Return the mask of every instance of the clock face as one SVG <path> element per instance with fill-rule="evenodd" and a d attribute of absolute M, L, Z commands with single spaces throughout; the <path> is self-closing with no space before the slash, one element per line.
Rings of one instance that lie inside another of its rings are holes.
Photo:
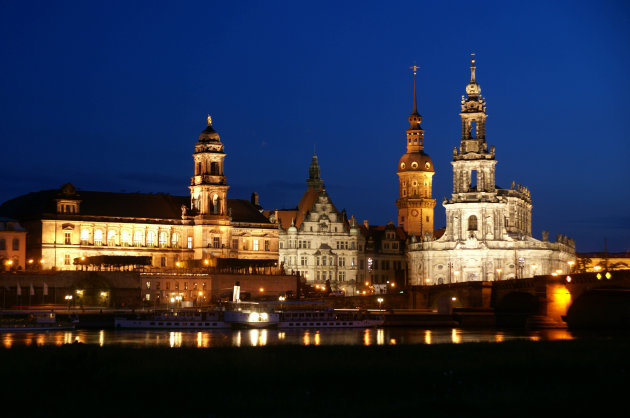
<path fill-rule="evenodd" d="M 412 212 L 412 216 L 418 216 L 418 211 L 414 209 Z"/>

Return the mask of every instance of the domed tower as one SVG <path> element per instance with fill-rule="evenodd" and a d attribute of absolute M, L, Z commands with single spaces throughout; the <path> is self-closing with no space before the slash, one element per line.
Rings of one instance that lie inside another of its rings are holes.
<path fill-rule="evenodd" d="M 197 216 L 214 218 L 221 217 L 227 218 L 227 191 L 228 187 L 224 173 L 224 162 L 225 156 L 224 147 L 220 140 L 219 134 L 212 128 L 212 119 L 208 115 L 208 125 L 200 135 L 195 147 L 194 158 L 194 175 L 191 179 L 191 207 Z"/>
<path fill-rule="evenodd" d="M 435 199 L 432 198 L 432 177 L 434 173 L 433 161 L 423 150 L 424 131 L 421 126 L 422 118 L 417 109 L 416 80 L 416 72 L 419 67 L 415 66 L 412 67 L 414 76 L 413 110 L 408 119 L 411 126 L 406 130 L 407 144 L 407 151 L 401 158 L 398 164 L 397 174 L 399 178 L 400 188 L 400 197 L 396 202 L 398 209 L 398 224 L 409 234 L 414 234 L 422 238 L 427 234 L 433 234 Z"/>

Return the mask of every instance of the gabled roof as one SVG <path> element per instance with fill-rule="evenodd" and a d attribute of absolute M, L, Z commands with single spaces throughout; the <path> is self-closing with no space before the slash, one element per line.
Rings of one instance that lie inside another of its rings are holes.
<path fill-rule="evenodd" d="M 306 214 L 313 206 L 316 202 L 319 196 L 319 192 L 309 187 L 300 200 L 296 209 L 278 210 L 278 221 L 280 222 L 280 226 L 285 230 L 291 226 L 291 222 L 295 219 L 295 227 L 298 229 L 303 222 Z"/>

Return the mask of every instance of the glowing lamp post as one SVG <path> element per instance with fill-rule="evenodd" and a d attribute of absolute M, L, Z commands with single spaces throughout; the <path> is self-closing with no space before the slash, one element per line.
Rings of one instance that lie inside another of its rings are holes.
<path fill-rule="evenodd" d="M 381 306 L 384 299 L 382 297 L 378 297 L 380 298 L 377 298 L 377 301 L 379 305 L 379 311 L 381 308 Z"/>
<path fill-rule="evenodd" d="M 66 303 L 67 301 L 68 310 L 70 310 L 70 305 L 73 298 L 73 296 L 71 295 L 66 295 L 65 297 Z"/>

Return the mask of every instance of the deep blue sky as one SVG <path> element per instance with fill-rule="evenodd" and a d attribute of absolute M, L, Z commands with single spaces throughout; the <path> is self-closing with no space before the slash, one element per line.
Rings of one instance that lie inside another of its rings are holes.
<path fill-rule="evenodd" d="M 55 188 L 69 181 L 84 190 L 162 192 L 185 195 L 193 169 L 191 152 L 210 112 L 227 151 L 226 168 L 230 198 L 247 198 L 256 190 L 265 209 L 294 207 L 303 193 L 314 144 L 329 193 L 337 207 L 377 225 L 396 219 L 397 162 L 405 150 L 405 131 L 412 104 L 412 76 L 408 66 L 418 63 L 418 101 L 425 131 L 425 150 L 435 160 L 434 196 L 437 200 L 436 227 L 445 225 L 442 197 L 450 196 L 452 185 L 452 149 L 460 140 L 459 102 L 469 78 L 470 52 L 477 53 L 477 77 L 488 104 L 487 141 L 497 149 L 497 185 L 508 188 L 513 180 L 530 188 L 533 196 L 533 235 L 539 239 L 542 229 L 574 237 L 579 251 L 603 250 L 606 237 L 609 251 L 630 251 L 630 76 L 630 7 L 627 1 L 361 2 L 214 2 L 4 1 L 0 1 L 0 136 L 2 143 L 0 202 L 36 190 Z"/>

